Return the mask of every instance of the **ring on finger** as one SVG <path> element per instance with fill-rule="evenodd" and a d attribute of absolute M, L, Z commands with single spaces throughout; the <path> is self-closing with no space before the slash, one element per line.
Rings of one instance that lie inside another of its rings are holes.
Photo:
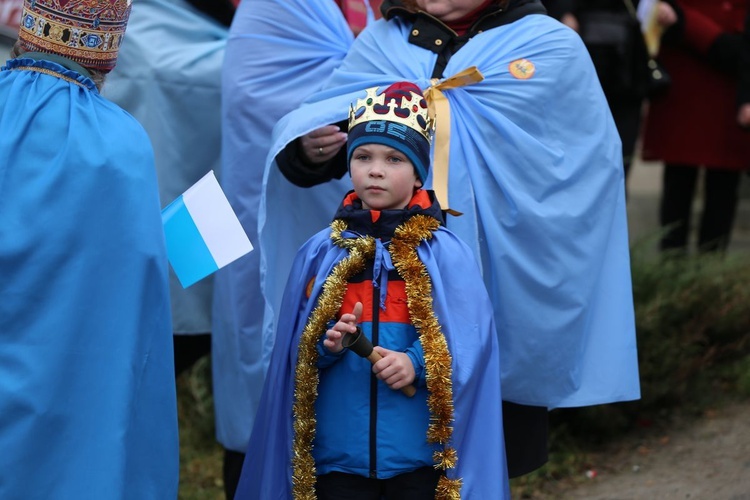
<path fill-rule="evenodd" d="M 318 150 L 318 156 L 322 156 L 324 155 L 323 148 L 324 147 L 319 147 Z"/>

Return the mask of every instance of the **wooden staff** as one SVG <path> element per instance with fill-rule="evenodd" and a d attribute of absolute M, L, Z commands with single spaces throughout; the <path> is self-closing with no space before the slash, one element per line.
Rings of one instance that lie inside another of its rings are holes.
<path fill-rule="evenodd" d="M 351 350 L 360 356 L 369 360 L 373 365 L 383 357 L 375 351 L 371 342 L 363 333 L 361 328 L 357 327 L 357 331 L 354 333 L 346 333 L 342 339 L 342 346 Z M 412 385 L 407 385 L 400 389 L 406 396 L 411 397 L 416 393 L 416 388 Z"/>

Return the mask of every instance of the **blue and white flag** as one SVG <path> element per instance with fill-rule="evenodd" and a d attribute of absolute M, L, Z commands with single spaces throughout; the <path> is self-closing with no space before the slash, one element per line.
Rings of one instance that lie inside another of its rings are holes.
<path fill-rule="evenodd" d="M 175 200 L 162 210 L 162 218 L 166 239 L 168 258 L 182 286 L 186 288 L 253 250 L 252 246 L 237 217 L 218 183 L 212 169 L 202 178 Z"/>

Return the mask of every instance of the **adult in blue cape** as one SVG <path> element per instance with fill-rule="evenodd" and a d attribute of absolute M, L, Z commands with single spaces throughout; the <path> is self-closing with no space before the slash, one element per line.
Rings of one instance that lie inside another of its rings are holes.
<path fill-rule="evenodd" d="M 130 115 L 100 95 L 97 84 L 114 65 L 130 11 L 129 0 L 89 2 L 83 11 L 76 2 L 25 1 L 19 41 L 0 74 L 0 331 L 3 336 L 0 360 L 0 498 L 176 498 L 179 455 L 166 256 L 152 149 L 145 131 Z"/>
<path fill-rule="evenodd" d="M 272 129 L 277 121 L 315 91 L 340 63 L 354 40 L 352 31 L 336 2 L 329 0 L 259 0 L 240 3 L 230 30 L 222 80 L 222 170 L 220 182 L 243 227 L 256 247 L 254 251 L 218 272 L 215 279 L 212 356 L 217 439 L 224 447 L 229 460 L 241 466 L 253 423 L 273 342 L 273 333 L 262 330 L 265 305 L 261 291 L 260 255 L 256 243 L 263 170 L 269 148 Z"/>
<path fill-rule="evenodd" d="M 342 138 L 328 128 L 345 118 L 344 108 L 366 88 L 404 80 L 416 81 L 436 108 L 437 135 L 434 147 L 435 167 L 429 179 L 443 206 L 464 214 L 447 220 L 447 226 L 474 250 L 493 304 L 502 357 L 504 412 L 509 469 L 512 476 L 532 470 L 546 461 L 546 411 L 553 408 L 592 405 L 639 398 L 639 387 L 620 141 L 590 59 L 578 35 L 547 16 L 540 2 L 529 0 L 494 1 L 488 0 L 419 0 L 412 2 L 384 1 L 382 19 L 361 33 L 339 68 L 305 104 L 282 119 L 276 127 L 264 179 L 259 224 L 264 293 L 270 308 L 264 326 L 271 332 L 279 311 L 285 276 L 292 265 L 295 250 L 312 232 L 326 224 L 324 214 L 335 209 L 334 201 L 346 190 L 341 150 Z M 288 209 L 289 199 L 297 206 L 320 207 L 302 212 Z"/>

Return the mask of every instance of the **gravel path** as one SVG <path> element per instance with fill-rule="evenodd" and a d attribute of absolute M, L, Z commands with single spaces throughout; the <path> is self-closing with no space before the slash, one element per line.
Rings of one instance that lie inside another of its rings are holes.
<path fill-rule="evenodd" d="M 651 436 L 635 442 L 612 454 L 599 457 L 599 466 L 588 474 L 591 478 L 584 483 L 561 493 L 561 498 L 570 499 L 605 500 L 682 500 L 686 499 L 727 500 L 750 500 L 750 401 L 735 404 L 717 410 L 707 411 L 700 419 L 676 425 L 670 432 Z"/>

